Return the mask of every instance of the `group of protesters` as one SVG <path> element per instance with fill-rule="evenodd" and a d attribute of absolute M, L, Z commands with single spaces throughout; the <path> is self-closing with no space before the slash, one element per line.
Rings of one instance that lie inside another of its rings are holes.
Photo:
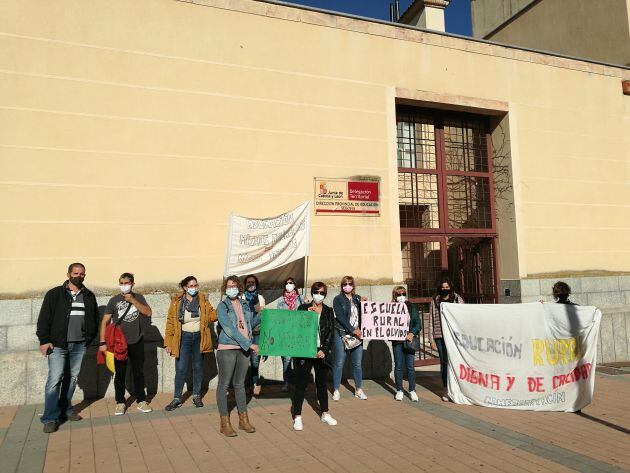
<path fill-rule="evenodd" d="M 55 432 L 62 422 L 82 420 L 72 409 L 72 399 L 87 346 L 98 336 L 100 356 L 110 350 L 121 354 L 119 342 L 124 341 L 125 354 L 114 358 L 115 415 L 124 415 L 127 408 L 125 397 L 127 364 L 130 364 L 137 410 L 145 413 L 153 411 L 146 399 L 144 372 L 144 345 L 142 317 L 151 318 L 152 310 L 144 297 L 133 290 L 135 279 L 132 273 L 120 274 L 118 293 L 110 299 L 100 322 L 96 296 L 84 285 L 85 265 L 73 262 L 68 268 L 67 281 L 45 293 L 37 324 L 37 332 L 41 353 L 48 358 L 48 375 L 45 387 L 45 407 L 41 419 L 46 433 Z M 174 397 L 164 409 L 171 411 L 182 406 L 183 387 L 191 364 L 193 376 L 192 402 L 195 407 L 203 407 L 202 390 L 203 356 L 215 349 L 218 372 L 216 401 L 220 416 L 220 432 L 229 438 L 238 434 L 231 424 L 227 400 L 229 385 L 233 386 L 238 414 L 238 428 L 248 433 L 256 432 L 248 417 L 245 386 L 247 373 L 251 373 L 252 395 L 261 396 L 259 339 L 261 314 L 266 304 L 255 275 L 249 275 L 242 279 L 236 276 L 225 277 L 221 287 L 221 301 L 215 309 L 199 288 L 197 278 L 189 275 L 179 283 L 181 290 L 172 300 L 168 310 L 164 338 L 164 349 L 175 361 Z M 334 297 L 332 308 L 324 303 L 329 288 L 322 281 L 312 284 L 308 303 L 299 293 L 294 278 L 287 278 L 276 308 L 291 311 L 313 311 L 319 314 L 316 358 L 282 357 L 283 375 L 282 392 L 289 392 L 289 371 L 293 372 L 292 412 L 294 430 L 303 430 L 302 406 L 311 371 L 314 371 L 316 390 L 322 422 L 332 426 L 338 423 L 329 413 L 327 384 L 328 374 L 332 370 L 332 401 L 339 401 L 342 372 L 346 357 L 350 358 L 354 381 L 354 398 L 366 400 L 367 396 L 362 387 L 361 302 L 366 299 L 357 294 L 354 278 L 346 275 L 340 282 L 340 293 Z M 396 393 L 394 400 L 404 400 L 403 373 L 407 373 L 409 399 L 414 403 L 419 401 L 415 388 L 414 350 L 412 342 L 423 328 L 416 305 L 409 303 L 405 286 L 395 286 L 392 291 L 392 302 L 406 304 L 410 318 L 405 340 L 392 341 Z M 431 348 L 438 351 L 443 392 L 442 401 L 449 401 L 447 386 L 448 356 L 442 333 L 440 307 L 441 303 L 464 303 L 462 297 L 454 291 L 453 283 L 447 276 L 438 281 L 437 294 L 431 299 L 428 330 Z M 569 303 L 570 287 L 559 281 L 552 289 L 557 302 Z M 216 323 L 217 343 L 214 347 L 212 326 Z"/>

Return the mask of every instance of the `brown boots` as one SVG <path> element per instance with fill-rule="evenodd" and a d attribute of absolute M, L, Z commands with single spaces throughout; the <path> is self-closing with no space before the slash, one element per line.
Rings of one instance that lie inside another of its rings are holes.
<path fill-rule="evenodd" d="M 233 437 L 237 436 L 237 432 L 233 428 L 231 425 L 229 416 L 220 416 L 220 433 L 227 437 Z M 249 420 L 247 412 L 237 414 L 239 415 L 239 429 L 243 430 L 247 433 L 254 433 L 256 430 L 251 424 Z"/>
<path fill-rule="evenodd" d="M 238 414 L 239 418 L 239 429 L 243 430 L 247 433 L 254 433 L 256 430 L 251 424 L 248 418 L 248 416 L 247 412 L 243 412 Z"/>
<path fill-rule="evenodd" d="M 220 416 L 220 431 L 224 436 L 229 437 L 233 437 L 237 436 L 237 432 L 235 431 L 231 425 L 229 416 Z"/>

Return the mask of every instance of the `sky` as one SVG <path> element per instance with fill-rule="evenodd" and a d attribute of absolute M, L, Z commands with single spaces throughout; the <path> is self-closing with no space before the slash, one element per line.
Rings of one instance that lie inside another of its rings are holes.
<path fill-rule="evenodd" d="M 283 0 L 291 3 L 300 4 L 328 10 L 337 11 L 372 18 L 384 20 L 389 20 L 389 8 L 390 0 Z M 447 32 L 468 36 L 472 35 L 471 19 L 470 12 L 470 0 L 452 0 L 450 5 L 446 9 L 445 13 L 446 27 Z M 412 2 L 412 0 L 400 0 L 400 13 L 402 14 Z"/>

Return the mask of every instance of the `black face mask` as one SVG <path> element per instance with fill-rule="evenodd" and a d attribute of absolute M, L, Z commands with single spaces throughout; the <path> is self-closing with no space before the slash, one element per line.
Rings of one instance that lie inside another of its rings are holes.
<path fill-rule="evenodd" d="M 558 297 L 558 302 L 563 303 L 565 303 L 568 299 L 569 295 L 567 294 L 560 294 Z"/>
<path fill-rule="evenodd" d="M 439 292 L 441 297 L 445 297 L 449 295 L 450 294 L 450 290 L 449 289 L 445 289 L 441 288 Z"/>
<path fill-rule="evenodd" d="M 71 283 L 77 287 L 82 287 L 84 279 L 83 277 L 70 277 L 69 280 Z"/>

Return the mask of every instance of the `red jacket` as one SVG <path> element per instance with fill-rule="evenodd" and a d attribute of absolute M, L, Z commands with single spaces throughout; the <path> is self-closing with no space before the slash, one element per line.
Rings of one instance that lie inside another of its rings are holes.
<path fill-rule="evenodd" d="M 118 324 L 110 323 L 106 328 L 105 335 L 105 339 L 107 351 L 113 352 L 115 360 L 122 361 L 127 360 L 127 343 L 124 335 Z M 99 350 L 97 354 L 97 364 L 105 364 L 105 353 Z"/>

